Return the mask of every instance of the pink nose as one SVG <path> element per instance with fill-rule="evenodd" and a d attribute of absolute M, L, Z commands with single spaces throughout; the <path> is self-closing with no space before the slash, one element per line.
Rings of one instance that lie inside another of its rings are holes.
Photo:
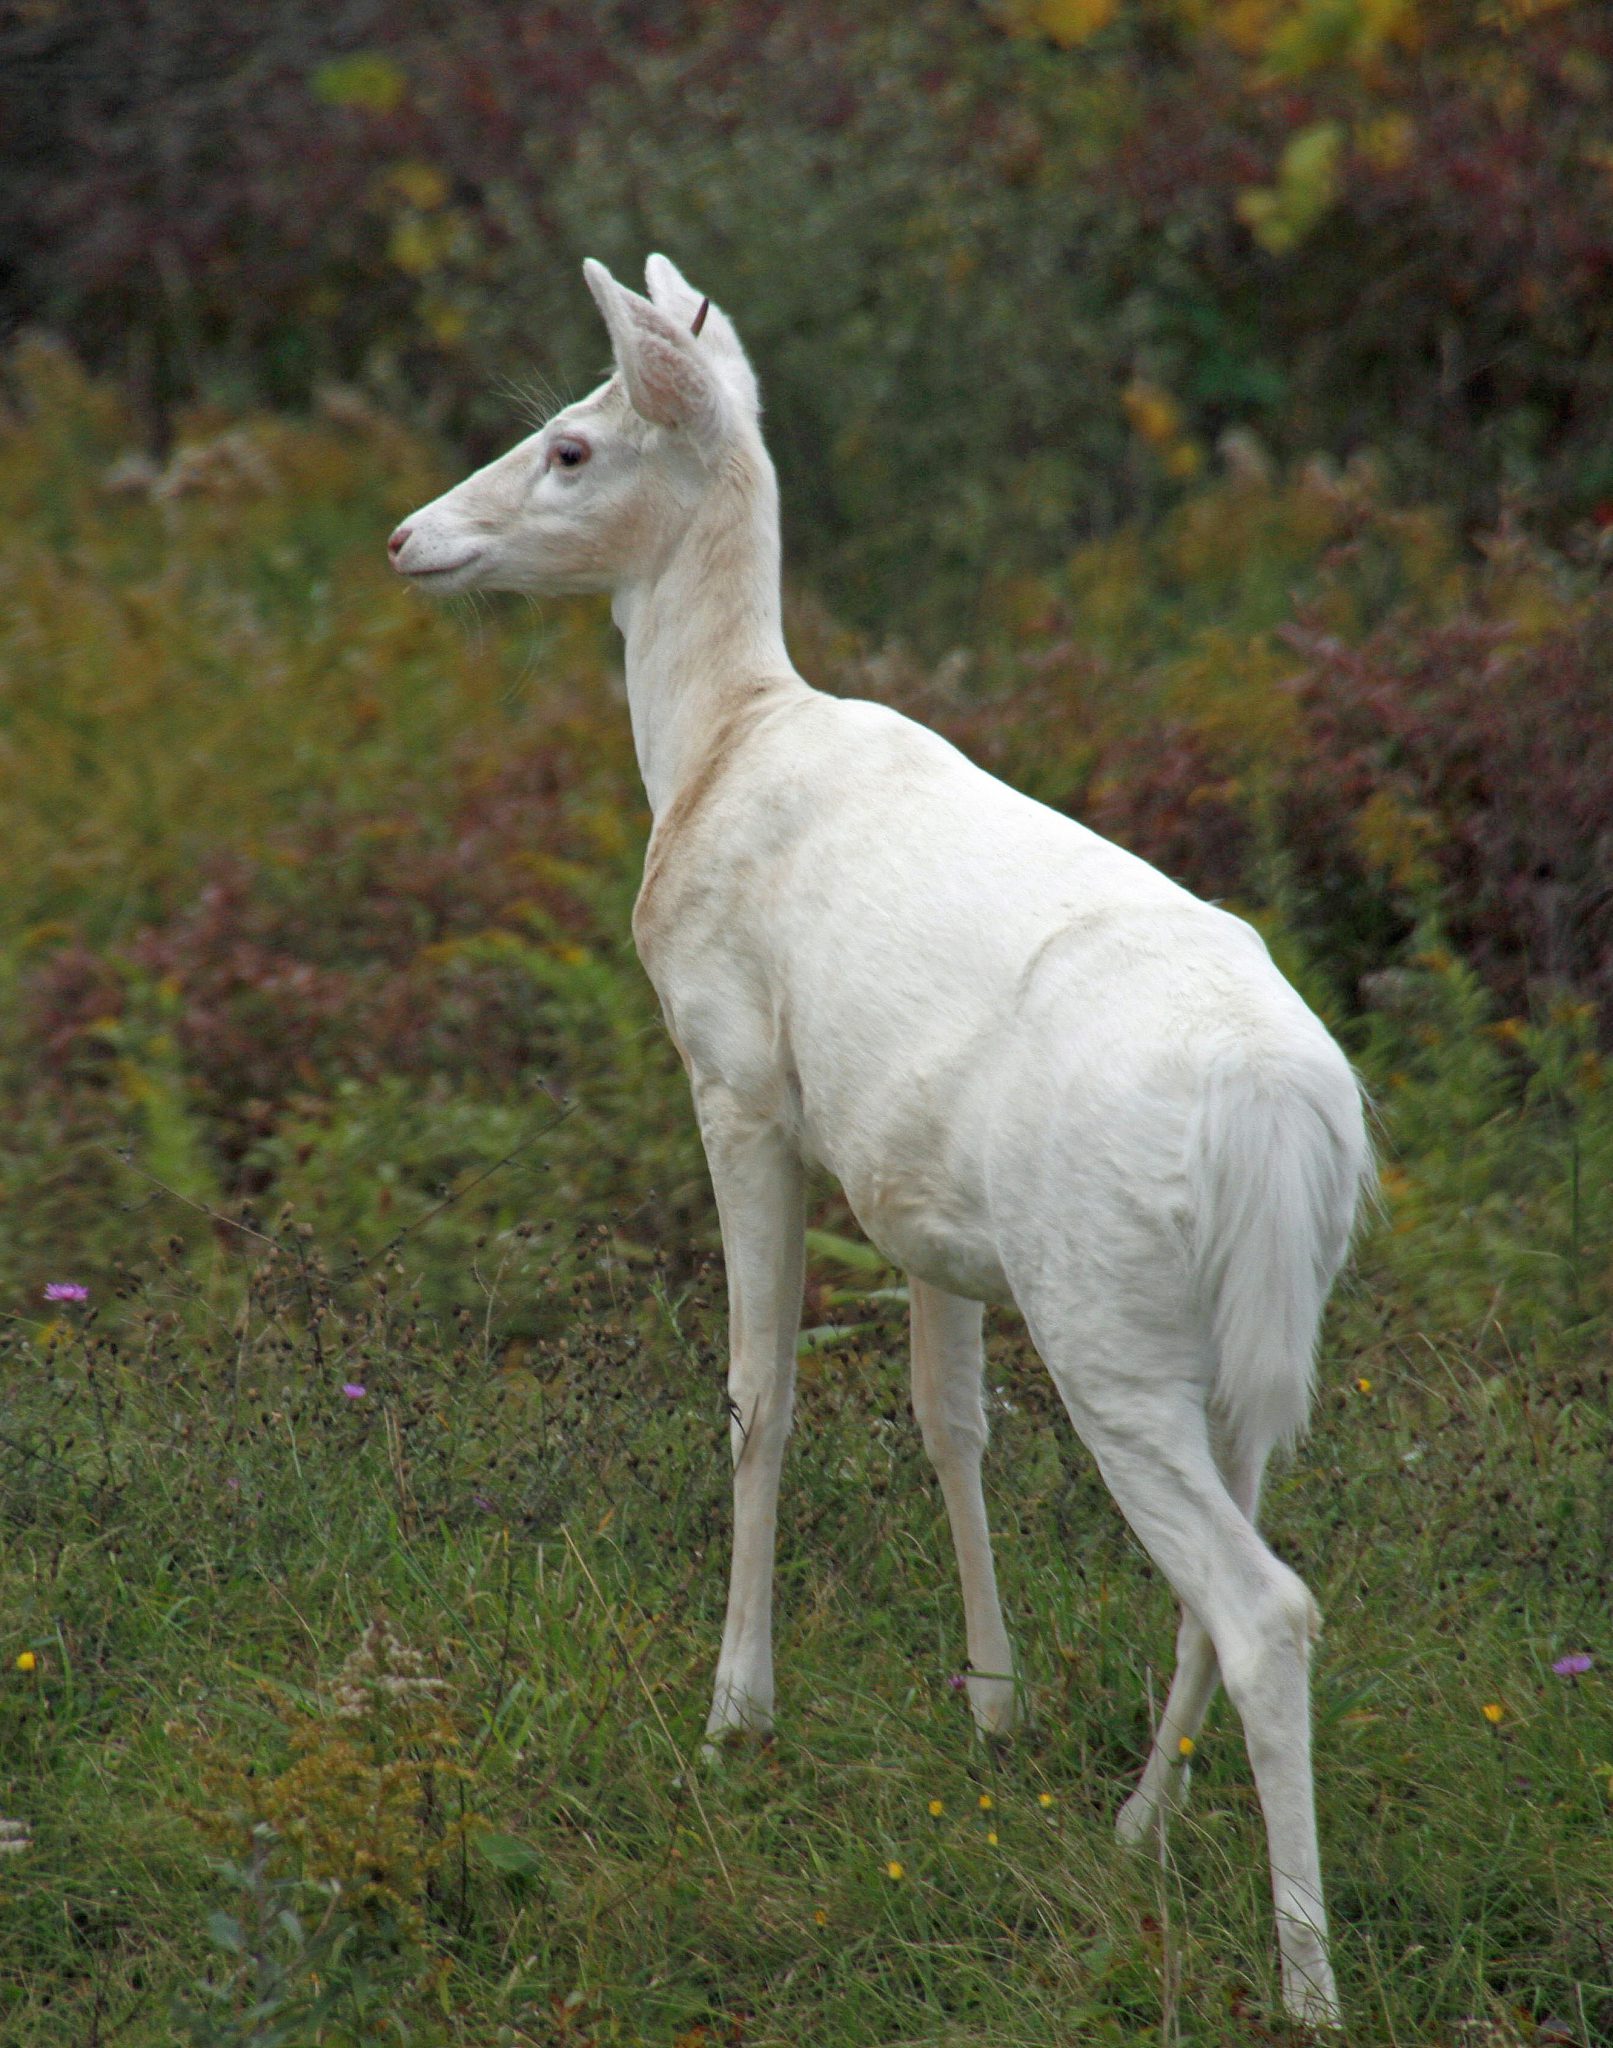
<path fill-rule="evenodd" d="M 388 542 L 389 555 L 395 560 L 410 537 L 411 527 L 406 523 L 400 525 L 391 535 Z"/>

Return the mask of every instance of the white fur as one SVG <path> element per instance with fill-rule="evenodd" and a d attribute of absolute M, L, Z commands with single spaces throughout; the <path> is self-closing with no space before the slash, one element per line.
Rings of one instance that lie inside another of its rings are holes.
<path fill-rule="evenodd" d="M 981 1490 L 981 1300 L 1015 1303 L 1120 1507 L 1182 1601 L 1178 1671 L 1144 1775 L 1118 1823 L 1129 1841 L 1151 1835 L 1186 1782 L 1178 1743 L 1196 1731 L 1220 1676 L 1239 1708 L 1268 1830 L 1286 2005 L 1297 2018 L 1336 2023 L 1309 1767 L 1308 1646 L 1317 1622 L 1310 1594 L 1259 1538 L 1253 1521 L 1267 1456 L 1305 1425 L 1318 1313 L 1347 1244 L 1369 1153 L 1350 1067 L 1244 922 L 1191 896 L 1141 861 L 992 779 L 933 733 L 884 707 L 818 694 L 793 671 L 781 636 L 776 481 L 759 432 L 756 385 L 732 327 L 715 307 L 695 338 L 699 295 L 655 256 L 647 301 L 586 265 L 615 348 L 618 375 L 508 454 L 412 516 L 391 543 L 399 571 L 444 589 L 609 590 L 625 636 L 632 728 L 655 821 L 633 930 L 689 1076 L 719 1205 L 729 1287 L 736 1546 L 710 1729 L 768 1728 L 772 1715 L 771 1586 L 780 1461 L 790 1424 L 803 1266 L 803 1163 L 831 1169 L 872 1241 L 911 1275 L 915 1409 L 946 1498 L 962 1574 L 974 1715 L 993 1732 L 1012 1723 L 1016 1695 Z M 588 458 L 568 472 L 555 457 L 582 441 Z"/>

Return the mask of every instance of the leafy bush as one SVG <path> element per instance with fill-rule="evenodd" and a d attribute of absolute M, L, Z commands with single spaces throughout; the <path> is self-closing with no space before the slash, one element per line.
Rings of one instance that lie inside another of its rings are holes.
<path fill-rule="evenodd" d="M 479 0 L 445 20 L 422 2 L 335 12 L 298 0 L 263 17 L 196 0 L 154 11 L 74 3 L 14 30 L 0 125 L 16 263 L 6 317 L 51 320 L 125 382 L 159 441 L 176 399 L 208 392 L 303 402 L 323 378 L 360 378 L 402 411 L 426 406 L 481 450 L 511 433 L 503 390 L 537 370 L 575 392 L 597 371 L 603 342 L 575 269 L 586 252 L 631 270 L 663 242 L 735 312 L 760 361 L 798 555 L 846 614 L 902 621 L 937 643 L 1027 574 L 1048 573 L 1078 543 L 1179 497 L 1227 433 L 1255 433 L 1280 459 L 1379 448 L 1401 490 L 1489 526 L 1510 494 L 1560 535 L 1613 498 L 1613 349 L 1604 315 L 1613 219 L 1607 148 L 1613 33 L 1596 7 L 1424 0 L 1145 0 L 789 9 L 772 0 L 589 7 Z"/>
<path fill-rule="evenodd" d="M 1613 1022 L 1613 693 L 1613 605 L 1604 594 L 1575 604 L 1547 599 L 1543 617 L 1487 605 L 1482 584 L 1476 605 L 1445 625 L 1421 629 L 1396 621 L 1353 647 L 1299 624 L 1284 636 L 1305 664 L 1293 684 L 1309 738 L 1305 758 L 1283 796 L 1296 867 L 1315 899 L 1331 908 L 1316 937 L 1369 965 L 1393 912 L 1436 890 L 1457 949 L 1510 1008 L 1525 1016 L 1563 991 L 1579 989 Z M 1356 937 L 1364 915 L 1375 928 L 1370 952 Z"/>

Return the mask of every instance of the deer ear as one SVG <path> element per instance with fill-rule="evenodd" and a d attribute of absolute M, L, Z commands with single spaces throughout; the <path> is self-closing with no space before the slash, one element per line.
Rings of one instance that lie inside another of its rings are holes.
<path fill-rule="evenodd" d="M 649 298 L 657 308 L 687 328 L 691 328 L 703 302 L 703 295 L 690 284 L 668 257 L 652 253 L 646 260 L 645 279 Z"/>
<path fill-rule="evenodd" d="M 756 379 L 735 328 L 724 312 L 690 284 L 668 257 L 653 253 L 646 261 L 646 280 L 649 296 L 655 307 L 684 329 L 691 329 L 705 307 L 698 345 L 704 356 L 715 364 L 729 391 L 755 414 L 760 411 L 760 398 Z"/>
<path fill-rule="evenodd" d="M 664 427 L 688 429 L 703 441 L 717 437 L 723 425 L 723 394 L 720 382 L 699 353 L 696 338 L 644 298 L 620 285 L 602 265 L 590 258 L 584 264 L 585 278 L 607 325 L 617 364 L 634 410 L 648 422 Z"/>

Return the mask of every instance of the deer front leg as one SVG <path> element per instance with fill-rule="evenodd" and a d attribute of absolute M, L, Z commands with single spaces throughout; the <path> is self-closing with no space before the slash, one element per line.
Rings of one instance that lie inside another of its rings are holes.
<path fill-rule="evenodd" d="M 793 1409 L 796 1350 L 804 1274 L 804 1175 L 798 1156 L 784 1132 L 744 1111 L 726 1088 L 707 1087 L 696 1090 L 696 1105 L 719 1212 L 728 1283 L 730 1364 L 728 1386 L 734 1482 L 733 1556 L 726 1620 L 707 1734 L 741 1727 L 764 1733 L 771 1728 L 774 1693 L 771 1633 L 772 1588 L 779 1479 Z"/>

